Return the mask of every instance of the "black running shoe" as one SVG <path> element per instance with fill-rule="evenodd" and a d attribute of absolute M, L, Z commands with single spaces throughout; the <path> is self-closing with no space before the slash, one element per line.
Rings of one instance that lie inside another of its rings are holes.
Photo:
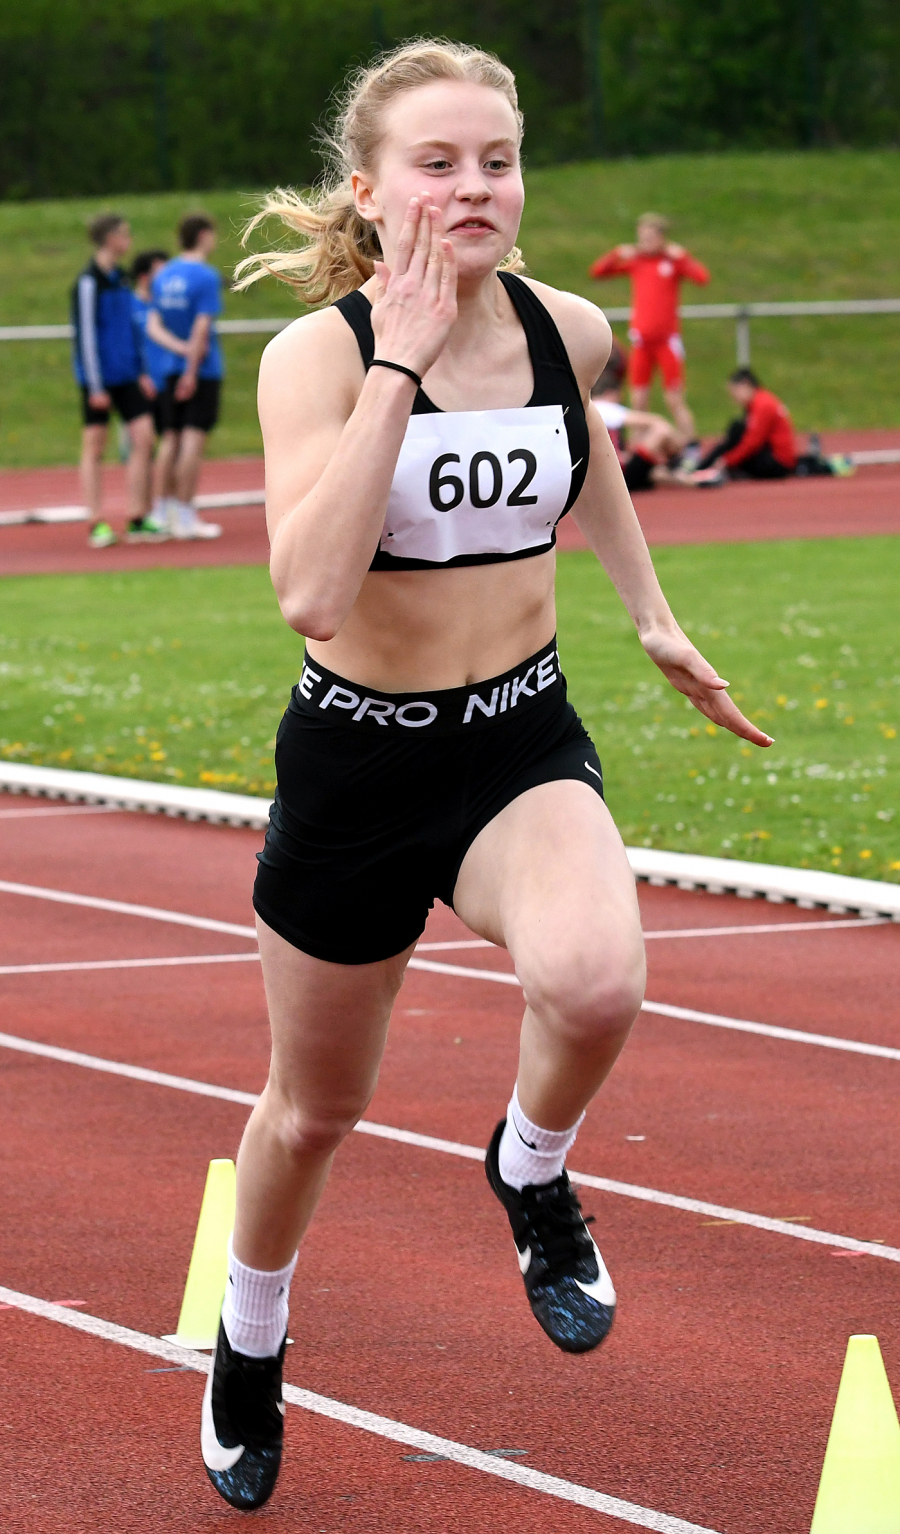
<path fill-rule="evenodd" d="M 221 1496 L 234 1507 L 244 1510 L 256 1509 L 268 1500 L 274 1488 L 282 1458 L 284 1405 L 282 1399 L 282 1367 L 286 1344 L 286 1336 L 276 1357 L 257 1359 L 233 1351 L 221 1321 L 216 1348 L 203 1399 L 201 1423 L 201 1450 L 208 1477 Z"/>
<path fill-rule="evenodd" d="M 506 1120 L 498 1123 L 486 1156 L 486 1171 L 490 1186 L 507 1211 L 515 1242 L 519 1265 L 533 1313 L 544 1331 L 561 1350 L 574 1353 L 588 1352 L 603 1342 L 613 1325 L 616 1303 L 615 1291 L 599 1251 L 587 1229 L 578 1200 L 565 1171 L 550 1184 L 526 1186 L 521 1193 L 501 1180 L 499 1169 L 499 1148 Z"/>

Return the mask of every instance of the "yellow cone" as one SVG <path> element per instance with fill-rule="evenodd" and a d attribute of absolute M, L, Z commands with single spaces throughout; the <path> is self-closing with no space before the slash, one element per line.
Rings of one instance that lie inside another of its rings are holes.
<path fill-rule="evenodd" d="M 211 1348 L 215 1346 L 227 1278 L 227 1249 L 235 1218 L 235 1166 L 232 1160 L 219 1159 L 210 1161 L 190 1265 L 176 1333 L 164 1339 L 192 1348 Z"/>
<path fill-rule="evenodd" d="M 849 1338 L 810 1534 L 900 1534 L 900 1426 L 876 1336 L 859 1335 Z"/>

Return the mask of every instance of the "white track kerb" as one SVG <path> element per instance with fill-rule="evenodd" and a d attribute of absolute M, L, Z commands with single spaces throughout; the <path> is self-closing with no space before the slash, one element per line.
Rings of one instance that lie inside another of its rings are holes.
<path fill-rule="evenodd" d="M 836 913 L 855 912 L 869 916 L 885 916 L 900 921 L 900 885 L 822 872 L 641 848 L 626 849 L 636 879 L 656 885 L 676 885 L 682 889 L 734 894 L 746 898 L 763 897 L 774 903 L 792 902 L 805 909 L 823 908 Z M 270 800 L 260 798 L 97 774 L 0 762 L 0 791 L 97 805 L 264 830 L 268 822 Z"/>

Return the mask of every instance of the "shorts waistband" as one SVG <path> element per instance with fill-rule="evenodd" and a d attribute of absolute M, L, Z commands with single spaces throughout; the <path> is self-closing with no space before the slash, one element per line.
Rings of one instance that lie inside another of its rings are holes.
<path fill-rule="evenodd" d="M 560 668 L 556 637 L 548 645 L 504 674 L 467 686 L 430 692 L 381 693 L 341 677 L 305 657 L 300 679 L 293 690 L 291 708 L 328 724 L 400 730 L 428 730 L 434 734 L 482 729 L 498 723 L 513 712 L 520 713 L 566 689 Z"/>

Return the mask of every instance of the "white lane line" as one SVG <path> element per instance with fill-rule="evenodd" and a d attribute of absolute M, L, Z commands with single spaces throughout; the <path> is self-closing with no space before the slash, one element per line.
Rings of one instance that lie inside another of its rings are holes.
<path fill-rule="evenodd" d="M 166 910 L 57 891 L 0 880 L 0 893 L 18 894 L 78 906 L 103 910 L 255 939 L 255 928 Z M 666 1009 L 663 1005 L 645 1002 L 641 1010 L 661 1013 L 681 1020 L 698 1022 L 779 1039 L 883 1058 L 900 1059 L 900 1050 L 823 1035 L 788 1029 L 679 1008 Z M 519 987 L 519 981 L 513 972 L 453 965 L 434 960 L 412 957 L 409 962 L 410 969 L 467 979 L 476 979 Z M 850 925 L 874 925 L 879 919 L 850 921 Z M 480 946 L 486 940 L 474 940 Z"/>
<path fill-rule="evenodd" d="M 900 1060 L 900 1049 L 832 1036 L 791 1029 L 659 1003 L 644 1001 L 640 1007 L 643 1012 L 782 1040 L 884 1059 Z M 412 958 L 408 967 L 430 972 L 465 978 L 476 978 L 516 986 L 521 985 L 513 972 L 487 970 Z"/>
<path fill-rule="evenodd" d="M 154 1070 L 93 1056 L 85 1053 L 25 1039 L 0 1032 L 0 1047 L 94 1070 L 104 1073 L 221 1100 L 252 1106 L 259 1100 L 256 1094 L 218 1086 Z"/>
<path fill-rule="evenodd" d="M 647 1508 L 465 1445 L 295 1386 L 284 1385 L 283 1396 L 292 1405 L 368 1433 L 415 1448 L 528 1489 L 605 1514 L 659 1534 L 717 1534 L 714 1530 Z M 211 1362 L 206 1356 L 91 1315 L 76 1312 L 0 1286 L 0 1300 L 13 1307 L 89 1335 L 158 1358 L 207 1376 Z"/>
<path fill-rule="evenodd" d="M 0 976 L 131 969 L 259 961 L 259 952 L 252 951 L 242 953 L 210 955 L 195 955 L 168 957 L 29 964 L 0 966 Z"/>
<path fill-rule="evenodd" d="M 437 961 L 412 957 L 408 963 L 408 968 L 433 973 L 465 978 L 482 979 L 517 986 L 521 985 L 515 974 L 509 970 L 501 972 L 471 967 L 458 966 Z"/>
<path fill-rule="evenodd" d="M 696 928 L 692 929 L 658 929 L 643 932 L 644 940 L 663 939 L 685 939 L 711 937 L 740 936 L 751 934 L 779 934 L 787 932 L 813 931 L 870 927 L 891 924 L 891 917 L 851 917 L 837 920 L 807 921 Z"/>
<path fill-rule="evenodd" d="M 0 892 L 102 910 L 250 938 L 257 937 L 254 926 L 228 923 L 184 913 L 0 880 Z M 646 940 L 743 935 L 751 933 L 775 933 L 878 926 L 891 923 L 888 917 L 854 917 L 832 921 L 795 922 L 686 929 L 658 929 L 643 933 Z M 483 938 L 457 941 L 429 942 L 417 944 L 417 952 L 444 951 L 498 947 Z M 76 807 L 70 810 L 0 811 L 0 815 L 59 813 L 95 812 L 114 807 L 93 806 Z M 434 971 L 489 978 L 509 983 L 511 977 L 489 972 L 445 968 Z M 425 964 L 411 961 L 415 967 L 424 968 Z"/>
<path fill-rule="evenodd" d="M 661 1003 L 644 1001 L 641 1011 L 667 1017 L 798 1043 L 869 1056 L 900 1061 L 900 1049 L 831 1036 L 727 1017 Z"/>
<path fill-rule="evenodd" d="M 470 949 L 497 948 L 498 946 L 485 939 L 473 939 L 469 940 L 430 942 L 419 942 L 416 947 L 416 952 L 443 951 Z"/>
<path fill-rule="evenodd" d="M 47 900 L 53 902 L 83 907 L 171 923 L 203 930 L 256 939 L 256 930 L 254 926 L 235 924 L 173 911 L 90 896 L 86 896 L 34 886 L 0 880 L 0 893 L 4 893 Z"/>
<path fill-rule="evenodd" d="M 67 805 L 32 808 L 0 809 L 0 819 L 74 815 L 108 814 L 117 812 L 118 807 L 106 805 Z"/>
<path fill-rule="evenodd" d="M 832 1247 L 900 1262 L 900 1249 L 798 1225 L 789 1222 L 661 1191 L 570 1171 L 573 1181 L 612 1194 L 698 1214 Z M 249 1106 L 254 1106 L 258 1098 L 253 1094 L 106 1059 L 1 1033 L 0 1047 L 155 1085 Z M 402 1144 L 471 1160 L 484 1162 L 485 1149 L 363 1120 L 355 1126 L 357 1132 Z"/>
<path fill-rule="evenodd" d="M 836 920 L 806 921 L 695 928 L 687 929 L 658 929 L 644 930 L 643 934 L 645 941 L 667 939 L 684 939 L 762 934 L 778 934 L 786 932 L 827 930 L 868 927 L 892 924 L 890 917 L 851 918 Z M 483 939 L 418 943 L 416 952 L 463 949 L 496 948 L 500 946 Z"/>

